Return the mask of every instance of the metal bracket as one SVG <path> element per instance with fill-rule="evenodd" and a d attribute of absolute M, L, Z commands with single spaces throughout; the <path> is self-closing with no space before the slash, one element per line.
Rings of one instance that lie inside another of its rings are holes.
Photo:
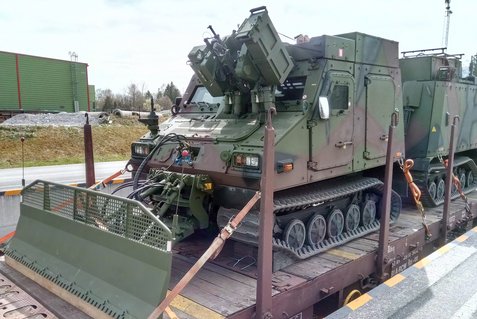
<path fill-rule="evenodd" d="M 314 171 L 318 171 L 318 162 L 314 161 L 308 161 L 307 164 L 307 168 Z"/>

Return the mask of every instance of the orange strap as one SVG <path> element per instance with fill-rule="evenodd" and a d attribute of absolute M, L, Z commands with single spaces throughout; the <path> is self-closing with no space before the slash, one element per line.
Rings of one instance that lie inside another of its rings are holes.
<path fill-rule="evenodd" d="M 0 238 L 0 244 L 4 244 L 6 242 L 15 235 L 15 231 L 13 231 L 4 236 Z"/>
<path fill-rule="evenodd" d="M 452 182 L 456 188 L 462 200 L 464 200 L 465 204 L 465 209 L 467 213 L 471 218 L 472 216 L 472 214 L 470 210 L 470 206 L 468 202 L 468 199 L 464 192 L 463 193 L 462 185 L 459 178 L 457 177 L 452 173 L 451 179 L 452 177 Z M 448 159 L 441 161 L 447 170 L 448 166 Z"/>
<path fill-rule="evenodd" d="M 462 185 L 458 177 L 456 177 L 452 172 L 452 182 L 455 186 L 457 190 L 460 194 L 463 199 L 465 196 L 465 195 L 462 190 Z M 447 170 L 448 166 L 448 161 L 447 159 L 443 161 L 444 165 Z"/>
<path fill-rule="evenodd" d="M 403 167 L 403 171 L 407 182 L 410 188 L 410 190 L 416 203 L 420 202 L 421 194 L 421 192 L 417 185 L 414 183 L 413 178 L 410 172 L 411 169 L 414 165 L 414 161 L 411 159 L 407 159 L 404 164 Z"/>
<path fill-rule="evenodd" d="M 425 221 L 425 216 L 424 207 L 420 199 L 422 194 L 418 186 L 414 183 L 413 178 L 410 172 L 411 168 L 414 166 L 414 162 L 412 159 L 408 159 L 403 163 L 401 165 L 401 169 L 402 169 L 410 190 L 414 199 L 417 208 L 421 214 L 422 220 L 422 224 L 425 230 L 426 239 L 429 239 L 432 235 L 430 232 L 429 228 Z"/>
<path fill-rule="evenodd" d="M 96 190 L 100 188 L 100 184 L 101 185 L 104 187 L 106 187 L 104 186 L 115 178 L 119 176 L 124 174 L 126 171 L 126 169 L 121 169 L 110 176 L 99 182 L 91 186 L 90 189 Z"/>

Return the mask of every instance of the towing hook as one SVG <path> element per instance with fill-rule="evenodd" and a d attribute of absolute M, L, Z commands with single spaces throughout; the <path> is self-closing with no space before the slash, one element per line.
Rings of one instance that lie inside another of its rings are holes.
<path fill-rule="evenodd" d="M 86 125 L 89 125 L 89 114 L 87 113 L 85 113 L 86 121 Z"/>

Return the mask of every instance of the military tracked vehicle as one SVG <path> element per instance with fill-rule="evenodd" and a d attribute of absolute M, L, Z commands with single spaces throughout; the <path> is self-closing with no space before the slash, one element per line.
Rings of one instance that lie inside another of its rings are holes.
<path fill-rule="evenodd" d="M 442 204 L 444 200 L 445 176 L 445 167 L 441 157 L 447 156 L 450 139 L 450 132 L 449 127 L 455 116 L 459 116 L 459 129 L 456 144 L 456 153 L 453 171 L 455 176 L 459 179 L 465 193 L 475 188 L 476 164 L 475 164 L 477 144 L 477 113 L 474 109 L 477 105 L 477 87 L 474 82 L 462 78 L 462 71 L 461 54 L 454 55 L 446 54 L 444 48 L 439 49 L 422 50 L 403 52 L 403 56 L 400 60 L 400 66 L 402 74 L 404 110 L 405 114 L 406 151 L 407 157 L 414 159 L 413 177 L 422 191 L 422 200 L 425 205 L 432 207 Z M 458 196 L 454 186 L 452 197 Z"/>
<path fill-rule="evenodd" d="M 402 94 L 397 42 L 361 33 L 314 37 L 296 44 L 283 44 L 270 20 L 266 8 L 252 9 L 249 18 L 229 36 L 221 37 L 210 27 L 212 37 L 204 39 L 204 44 L 193 48 L 189 54 L 189 63 L 195 73 L 184 95 L 173 108 L 173 117 L 158 128 L 151 120 L 151 132 L 132 145 L 132 162 L 136 168 L 134 198 L 148 202 L 157 216 L 175 230 L 176 239 L 181 240 L 199 229 L 205 229 L 215 224 L 223 227 L 259 188 L 263 150 L 263 129 L 267 112 L 272 108 L 276 109 L 273 124 L 276 132 L 275 209 L 274 243 L 276 249 L 285 250 L 299 258 L 305 258 L 350 239 L 355 238 L 378 228 L 379 210 L 383 185 L 379 179 L 385 160 L 388 139 L 387 132 L 393 111 L 403 118 Z M 236 240 L 257 244 L 259 210 L 250 213 L 234 235 Z M 404 154 L 404 127 L 399 125 L 395 139 L 396 151 Z M 394 221 L 399 215 L 401 201 L 398 193 L 393 193 L 391 217 Z"/>
<path fill-rule="evenodd" d="M 396 112 L 404 124 L 398 126 L 394 153 L 414 159 L 413 175 L 422 191 L 424 205 L 435 206 L 443 203 L 445 170 L 442 160 L 448 153 L 450 116 L 459 115 L 461 119 L 455 170 L 466 193 L 475 186 L 476 166 L 474 161 L 477 136 L 473 129 L 476 85 L 461 79 L 461 57 L 433 50 L 407 52 L 402 59 L 398 59 L 398 43 L 362 33 L 350 33 L 333 36 L 299 37 L 296 44 L 282 43 L 268 16 L 266 8 L 251 9 L 251 16 L 229 36 L 221 37 L 209 26 L 212 35 L 189 53 L 189 63 L 195 73 L 186 92 L 173 108 L 173 117 L 157 130 L 155 124 L 153 130 L 132 146 L 132 162 L 137 169 L 134 198 L 149 202 L 158 216 L 176 230 L 177 240 L 185 238 L 197 229 L 204 229 L 215 223 L 223 227 L 259 186 L 263 149 L 263 129 L 266 112 L 274 106 L 277 112 L 273 119 L 276 132 L 275 217 L 274 240 L 275 248 L 285 250 L 300 258 L 304 258 L 340 243 L 377 229 L 379 220 L 383 170 L 388 139 L 387 130 L 392 113 Z M 259 214 L 258 209 L 246 218 L 233 238 L 252 244 L 257 243 Z M 401 202 L 400 195 L 392 193 L 391 220 L 398 218 Z M 408 196 L 403 178 L 399 188 L 401 196 Z M 145 181 L 137 183 L 144 172 L 149 172 Z"/>

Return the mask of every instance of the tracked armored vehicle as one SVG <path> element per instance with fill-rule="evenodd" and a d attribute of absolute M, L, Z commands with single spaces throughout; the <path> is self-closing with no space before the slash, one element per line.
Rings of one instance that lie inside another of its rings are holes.
<path fill-rule="evenodd" d="M 210 28 L 214 35 L 189 53 L 189 63 L 195 74 L 185 94 L 173 109 L 174 116 L 158 128 L 151 122 L 152 132 L 132 145 L 132 162 L 136 168 L 134 198 L 148 202 L 159 217 L 175 230 L 177 240 L 183 239 L 198 229 L 204 229 L 216 224 L 223 226 L 246 202 L 259 187 L 263 150 L 263 129 L 267 112 L 272 108 L 276 109 L 273 124 L 276 132 L 275 217 L 274 240 L 275 248 L 287 251 L 299 258 L 307 257 L 378 228 L 382 183 L 379 179 L 385 160 L 387 144 L 387 131 L 393 111 L 403 117 L 401 82 L 397 42 L 361 33 L 314 37 L 297 44 L 282 43 L 268 16 L 266 8 L 251 9 L 251 16 L 231 35 L 221 38 Z M 259 211 L 249 214 L 233 238 L 252 244 L 257 244 Z M 395 151 L 404 154 L 404 129 L 401 124 L 397 130 Z M 401 204 L 399 195 L 393 192 L 391 217 L 394 221 L 399 215 Z M 140 182 L 147 172 L 147 178 Z"/>
<path fill-rule="evenodd" d="M 477 118 L 477 87 L 474 81 L 462 79 L 462 64 L 460 59 L 462 55 L 454 55 L 446 54 L 444 49 L 433 49 L 404 52 L 400 62 L 400 66 L 402 74 L 404 110 L 406 115 L 406 155 L 414 160 L 413 175 L 423 194 L 422 200 L 425 205 L 432 207 L 442 204 L 444 200 L 445 168 L 442 157 L 447 156 L 450 139 L 449 125 L 454 121 L 455 116 L 459 117 L 458 127 L 459 131 L 456 143 L 456 154 L 454 165 L 454 175 L 458 177 L 465 193 L 475 189 L 476 164 L 477 134 L 476 128 Z M 453 197 L 459 196 L 455 188 L 453 188 Z"/>

